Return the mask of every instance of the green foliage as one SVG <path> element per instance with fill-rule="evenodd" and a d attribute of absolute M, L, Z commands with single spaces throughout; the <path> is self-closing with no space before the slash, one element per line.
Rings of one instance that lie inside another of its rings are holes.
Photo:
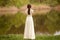
<path fill-rule="evenodd" d="M 36 40 L 60 40 L 59 36 L 60 38 L 59 34 L 58 36 L 36 36 Z"/>
<path fill-rule="evenodd" d="M 55 11 L 51 11 L 48 15 L 47 13 L 47 17 L 45 23 L 45 24 L 47 27 L 50 33 L 53 33 L 59 29 L 55 29 L 58 27 L 56 22 L 59 20 L 58 13 Z"/>
<path fill-rule="evenodd" d="M 12 34 L 10 35 L 0 35 L 0 40 L 23 40 L 23 35 L 21 33 L 20 35 L 16 34 L 17 35 Z"/>
<path fill-rule="evenodd" d="M 36 32 L 39 31 L 40 32 L 46 33 L 46 32 L 51 34 L 55 33 L 55 32 L 60 30 L 60 12 L 57 12 L 57 11 L 50 11 L 50 12 L 44 15 L 39 15 L 39 14 L 33 16 L 34 19 L 34 26 L 35 26 L 35 30 Z M 23 33 L 23 30 L 22 29 L 24 29 L 24 24 L 25 24 L 26 16 L 25 14 L 19 13 L 19 12 L 16 14 L 15 15 L 7 15 L 8 14 L 0 16 L 0 34 L 5 34 L 6 32 L 9 31 L 11 27 L 15 27 L 16 29 L 18 29 L 17 33 L 19 30 L 20 29 L 20 32 L 22 32 Z M 20 28 L 18 29 L 18 28 Z M 16 30 L 15 30 L 16 31 Z M 14 32 L 13 33 L 14 33 Z"/>
<path fill-rule="evenodd" d="M 4 6 L 2 7 L 7 6 L 14 6 L 18 7 L 18 8 L 22 6 L 30 3 L 33 4 L 42 4 L 40 3 L 47 4 L 52 6 L 56 6 L 54 5 L 60 4 L 60 1 L 58 0 L 0 0 L 0 6 Z"/>
<path fill-rule="evenodd" d="M 24 40 L 23 35 L 21 34 L 13 34 L 9 35 L 0 35 L 0 40 Z M 36 39 L 34 40 L 60 40 L 60 35 L 56 36 L 46 36 L 48 35 L 44 36 L 36 35 Z"/>
<path fill-rule="evenodd" d="M 33 4 L 47 4 L 51 6 L 54 6 L 58 4 L 59 2 L 58 1 L 60 0 L 31 0 L 29 1 Z"/>
<path fill-rule="evenodd" d="M 58 0 L 57 1 L 60 5 L 60 0 Z"/>
<path fill-rule="evenodd" d="M 29 3 L 29 1 L 27 0 L 11 0 L 11 2 L 9 2 L 19 8 L 20 7 Z"/>
<path fill-rule="evenodd" d="M 30 0 L 30 3 L 35 4 L 40 4 L 40 0 Z"/>
<path fill-rule="evenodd" d="M 0 0 L 0 6 L 7 6 L 5 5 L 9 4 L 10 0 Z"/>
<path fill-rule="evenodd" d="M 24 5 L 29 3 L 29 1 L 27 0 L 0 0 L 0 6 L 4 7 L 5 6 L 13 6 L 20 7 Z"/>
<path fill-rule="evenodd" d="M 57 0 L 46 0 L 42 2 L 48 4 L 52 6 L 53 6 L 58 4 Z"/>
<path fill-rule="evenodd" d="M 37 15 L 33 16 L 34 18 L 35 30 L 38 31 L 45 33 L 47 32 L 51 34 L 55 33 L 55 32 L 60 30 L 60 20 L 59 22 L 60 18 L 60 15 L 59 17 L 60 13 L 60 12 L 52 11 L 50 12 L 45 15 Z"/>
<path fill-rule="evenodd" d="M 16 13 L 11 21 L 11 24 L 14 25 L 16 26 L 14 27 L 19 27 L 23 24 L 25 23 L 26 15 L 25 15 L 21 13 L 17 13 L 17 15 Z"/>
<path fill-rule="evenodd" d="M 9 21 L 11 17 L 6 15 L 2 15 L 1 17 L 0 15 L 0 34 L 6 33 L 4 32 L 7 31 L 10 26 L 11 26 L 10 21 Z"/>
<path fill-rule="evenodd" d="M 21 13 L 18 13 L 14 15 L 6 15 L 8 14 L 0 16 L 0 34 L 4 34 L 9 30 L 10 30 L 11 27 L 15 26 L 17 28 L 21 26 L 21 25 L 25 23 L 25 18 L 26 20 L 25 16 L 26 17 L 25 15 Z"/>

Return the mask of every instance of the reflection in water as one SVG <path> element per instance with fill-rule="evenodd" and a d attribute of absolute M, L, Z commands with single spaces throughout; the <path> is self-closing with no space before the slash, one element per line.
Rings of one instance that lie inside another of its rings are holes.
<path fill-rule="evenodd" d="M 11 7 L 13 8 L 1 8 L 0 10 L 0 14 L 15 14 L 19 11 L 23 13 L 25 13 L 25 10 L 20 10 L 15 7 Z M 34 15 L 36 13 L 45 14 L 51 11 L 52 10 L 54 9 L 52 8 L 48 7 L 50 8 L 40 8 L 34 9 Z M 60 34 L 60 32 L 58 33 L 57 31 L 54 35 Z M 58 11 L 60 11 L 56 8 L 55 10 Z M 49 35 L 49 34 L 48 33 L 48 35 Z"/>

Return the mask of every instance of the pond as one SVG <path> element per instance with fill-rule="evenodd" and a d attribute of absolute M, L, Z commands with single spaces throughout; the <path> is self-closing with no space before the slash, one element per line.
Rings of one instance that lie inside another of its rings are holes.
<path fill-rule="evenodd" d="M 59 10 L 60 7 L 58 6 L 58 7 L 50 7 L 50 6 L 44 6 L 42 5 L 42 6 L 35 6 L 33 5 L 32 9 L 34 10 L 33 17 L 34 18 L 35 30 L 36 31 L 36 34 L 38 32 L 38 33 L 41 32 L 41 33 L 47 33 L 48 32 L 48 33 L 51 33 L 52 34 L 55 33 L 55 32 L 60 30 L 60 10 Z M 23 33 L 24 29 L 25 18 L 24 17 L 27 17 L 25 16 L 26 15 L 25 10 L 26 10 L 26 6 L 20 8 L 17 8 L 13 6 L 13 7 L 9 7 L 7 8 L 7 7 L 0 8 L 0 15 L 4 15 L 4 14 L 11 14 L 16 16 L 16 19 L 14 19 L 15 21 L 13 22 L 13 25 L 15 25 L 16 27 L 15 29 L 12 27 L 6 32 L 5 33 L 9 34 L 9 33 L 16 33 L 16 34 Z M 18 13 L 22 13 L 21 15 L 14 15 Z M 17 28 L 17 26 L 21 26 L 21 27 Z M 21 16 L 22 14 L 25 14 L 25 15 Z M 12 19 L 14 18 L 12 17 Z M 20 19 L 22 19 L 21 21 Z M 2 24 L 0 24 L 1 26 Z M 19 32 L 18 30 L 20 30 Z M 5 19 L 3 21 L 6 22 L 4 21 Z M 2 32 L 3 33 L 4 31 Z M 20 19 L 19 18 L 20 17 Z M 18 19 L 16 20 L 16 19 Z M 21 24 L 19 25 L 19 24 Z M 12 30 L 14 30 L 12 31 Z M 9 20 L 8 20 L 9 21 Z M 20 21 L 19 21 L 20 20 Z M 10 25 L 10 24 L 9 24 Z"/>

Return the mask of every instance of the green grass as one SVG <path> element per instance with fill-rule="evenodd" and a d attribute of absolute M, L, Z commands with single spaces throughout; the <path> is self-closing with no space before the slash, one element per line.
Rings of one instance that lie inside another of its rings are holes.
<path fill-rule="evenodd" d="M 23 35 L 21 34 L 12 34 L 10 35 L 0 35 L 0 40 L 24 40 L 23 37 Z M 60 35 L 56 36 L 43 36 L 37 35 L 36 38 L 36 40 L 60 40 Z"/>

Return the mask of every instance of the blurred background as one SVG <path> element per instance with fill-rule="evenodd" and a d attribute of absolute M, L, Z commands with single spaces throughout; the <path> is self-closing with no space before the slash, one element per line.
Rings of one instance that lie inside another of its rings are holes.
<path fill-rule="evenodd" d="M 22 34 L 23 36 L 24 32 L 25 22 L 27 14 L 26 15 L 25 11 L 27 8 L 26 9 L 27 4 L 31 4 L 32 6 L 33 11 L 34 10 L 33 16 L 35 31 L 36 35 L 41 35 L 39 36 L 44 35 L 49 35 L 47 36 L 55 35 L 60 35 L 60 0 L 0 0 L 0 35 L 4 35 L 13 34 Z M 35 40 L 39 40 L 41 39 L 37 39 Z M 57 37 L 56 40 L 58 39 Z M 21 40 L 23 40 L 22 38 Z M 2 39 L 1 38 L 1 40 L 2 40 Z M 46 40 L 47 40 L 47 39 L 46 38 Z M 53 40 L 54 40 L 54 39 L 53 38 Z M 60 37 L 60 36 L 59 36 L 59 37 Z"/>

